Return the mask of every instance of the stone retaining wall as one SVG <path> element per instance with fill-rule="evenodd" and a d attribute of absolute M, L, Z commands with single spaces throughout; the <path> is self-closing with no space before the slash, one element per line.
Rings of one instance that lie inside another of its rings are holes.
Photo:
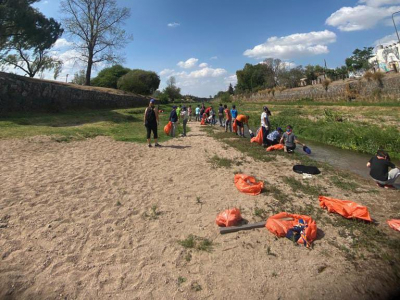
<path fill-rule="evenodd" d="M 119 108 L 140 107 L 147 106 L 150 98 L 142 96 L 109 89 L 90 87 L 83 87 L 71 84 L 66 84 L 54 81 L 49 81 L 34 79 L 16 75 L 0 72 L 0 113 L 17 112 L 44 111 L 61 111 L 86 108 L 91 109 Z"/>

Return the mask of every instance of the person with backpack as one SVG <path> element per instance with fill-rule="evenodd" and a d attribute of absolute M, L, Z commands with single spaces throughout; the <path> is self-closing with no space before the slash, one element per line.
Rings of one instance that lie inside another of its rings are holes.
<path fill-rule="evenodd" d="M 171 127 L 170 135 L 171 137 L 175 137 L 175 134 L 178 121 L 177 108 L 177 106 L 173 106 L 173 108 L 170 114 L 169 120 L 172 124 L 172 129 Z"/>
<path fill-rule="evenodd" d="M 155 110 L 155 100 L 151 99 L 148 107 L 146 108 L 144 116 L 144 124 L 146 128 L 147 132 L 147 137 L 148 147 L 150 148 L 152 147 L 151 142 L 151 132 L 153 132 L 154 139 L 155 143 L 155 147 L 159 147 L 161 146 L 158 142 L 158 131 L 159 117 L 158 110 Z"/>

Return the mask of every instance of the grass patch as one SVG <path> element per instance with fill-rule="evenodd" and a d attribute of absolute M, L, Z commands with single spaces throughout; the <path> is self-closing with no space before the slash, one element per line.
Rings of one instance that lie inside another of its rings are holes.
<path fill-rule="evenodd" d="M 186 239 L 178 241 L 179 244 L 183 247 L 187 249 L 195 249 L 199 251 L 211 252 L 213 248 L 213 242 L 205 238 L 198 237 L 194 235 L 189 235 Z"/>
<path fill-rule="evenodd" d="M 261 219 L 266 219 L 267 217 L 267 211 L 264 209 L 260 208 L 257 206 L 255 206 L 253 212 L 253 216 Z"/>
<path fill-rule="evenodd" d="M 202 289 L 201 285 L 196 282 L 193 282 L 191 285 L 191 289 L 197 292 L 201 291 Z"/>
<path fill-rule="evenodd" d="M 305 194 L 312 196 L 318 196 L 322 194 L 323 194 L 324 190 L 322 187 L 317 186 L 313 186 L 307 183 L 303 183 L 295 178 L 293 177 L 285 177 L 284 176 L 283 181 L 290 186 L 293 191 L 295 192 L 299 191 Z"/>
<path fill-rule="evenodd" d="M 353 181 L 346 179 L 348 178 L 339 177 L 338 175 L 334 175 L 329 178 L 332 183 L 337 187 L 341 189 L 346 191 L 357 192 L 357 189 L 361 186 Z"/>
<path fill-rule="evenodd" d="M 157 205 L 153 205 L 151 208 L 149 213 L 145 212 L 143 215 L 143 217 L 151 220 L 155 220 L 158 219 L 158 218 L 161 214 L 162 213 L 157 210 L 158 209 Z"/>
<path fill-rule="evenodd" d="M 179 276 L 177 280 L 177 282 L 179 286 L 186 282 L 187 280 L 187 279 L 181 276 Z"/>

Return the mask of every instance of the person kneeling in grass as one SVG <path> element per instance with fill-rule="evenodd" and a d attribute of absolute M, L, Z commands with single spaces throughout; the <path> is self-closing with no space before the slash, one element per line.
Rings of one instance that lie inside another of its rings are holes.
<path fill-rule="evenodd" d="M 296 148 L 296 144 L 301 144 L 304 148 L 306 145 L 300 142 L 294 134 L 293 131 L 293 127 L 289 125 L 287 128 L 286 132 L 283 135 L 280 141 L 281 144 L 284 144 L 284 151 L 288 153 L 293 153 Z"/>
<path fill-rule="evenodd" d="M 236 119 L 236 125 L 238 126 L 239 130 L 239 135 L 243 137 L 245 137 L 244 129 L 244 125 L 248 125 L 247 126 L 249 130 L 249 127 L 248 122 L 250 117 L 246 115 L 238 115 Z"/>
<path fill-rule="evenodd" d="M 394 185 L 396 181 L 400 176 L 400 171 L 390 160 L 390 158 L 387 152 L 383 150 L 378 150 L 376 155 L 367 163 L 367 167 L 371 169 L 370 171 L 370 175 L 375 181 L 379 187 L 390 188 L 394 188 L 393 183 Z M 391 169 L 389 173 L 389 168 Z"/>
<path fill-rule="evenodd" d="M 279 144 L 282 136 L 283 130 L 279 127 L 278 126 L 277 130 L 273 131 L 272 133 L 268 134 L 267 139 L 267 147 Z"/>

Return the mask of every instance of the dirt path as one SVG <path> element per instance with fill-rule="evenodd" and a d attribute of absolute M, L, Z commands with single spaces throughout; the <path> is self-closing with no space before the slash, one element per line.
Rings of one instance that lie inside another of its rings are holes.
<path fill-rule="evenodd" d="M 188 137 L 171 140 L 160 149 L 149 149 L 144 145 L 119 142 L 103 137 L 73 143 L 57 143 L 46 137 L 38 137 L 29 139 L 0 141 L 0 215 L 2 227 L 0 231 L 0 299 L 329 299 L 385 299 L 393 284 L 389 266 L 377 265 L 377 261 L 362 262 L 357 266 L 346 260 L 341 251 L 330 245 L 329 240 L 341 240 L 336 231 L 326 226 L 312 251 L 296 246 L 286 239 L 277 239 L 265 229 L 220 236 L 215 222 L 216 214 L 230 206 L 242 207 L 244 217 L 250 221 L 260 221 L 252 215 L 256 203 L 273 205 L 275 200 L 268 193 L 253 197 L 240 194 L 233 185 L 233 173 L 235 169 L 263 178 L 289 194 L 289 189 L 279 183 L 279 175 L 290 174 L 293 163 L 282 158 L 273 163 L 257 163 L 207 136 L 194 124 Z M 208 252 L 184 249 L 178 242 L 191 234 L 213 240 L 213 252 Z M 214 155 L 240 161 L 243 165 L 229 169 L 212 167 L 208 160 Z M 362 204 L 373 202 L 373 197 L 359 197 Z M 160 214 L 152 216 L 151 208 L 155 204 Z"/>

